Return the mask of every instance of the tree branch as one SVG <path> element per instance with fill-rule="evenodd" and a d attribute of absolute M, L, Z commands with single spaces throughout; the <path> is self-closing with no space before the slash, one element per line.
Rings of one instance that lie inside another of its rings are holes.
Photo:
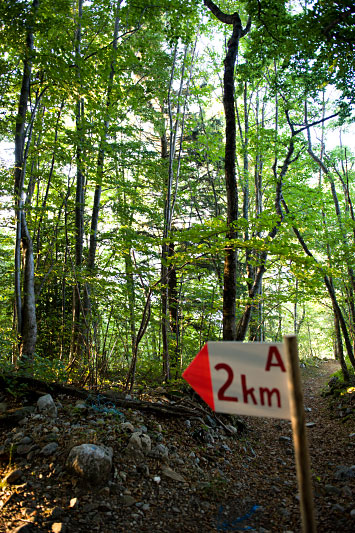
<path fill-rule="evenodd" d="M 235 13 L 231 15 L 223 12 L 210 0 L 204 0 L 204 5 L 207 6 L 210 11 L 215 15 L 217 19 L 226 24 L 229 24 L 234 25 L 237 16 L 240 20 L 238 13 Z"/>

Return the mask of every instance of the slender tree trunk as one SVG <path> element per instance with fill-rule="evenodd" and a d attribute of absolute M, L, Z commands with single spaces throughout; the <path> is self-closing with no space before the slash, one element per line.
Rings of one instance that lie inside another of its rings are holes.
<path fill-rule="evenodd" d="M 83 154 L 84 134 L 83 130 L 84 110 L 84 100 L 79 98 L 76 105 L 76 131 L 77 135 L 76 160 L 76 185 L 75 208 L 75 274 L 76 282 L 73 288 L 72 315 L 71 362 L 82 352 L 84 345 L 84 341 L 81 320 L 81 273 L 83 257 L 84 225 L 84 175 Z M 83 0 L 78 0 L 78 19 L 75 44 L 75 53 L 76 61 L 77 81 L 80 87 L 81 82 L 80 61 L 81 50 L 82 18 Z"/>
<path fill-rule="evenodd" d="M 335 354 L 340 363 L 344 380 L 345 381 L 349 381 L 350 378 L 344 355 L 342 338 L 341 335 L 341 331 L 339 321 L 337 316 L 334 312 L 335 341 Z"/>
<path fill-rule="evenodd" d="M 130 247 L 125 256 L 125 268 L 128 297 L 129 325 L 130 323 L 131 349 L 133 355 L 135 349 L 136 343 L 136 336 L 135 313 L 135 283 L 133 273 L 133 264 L 131 254 L 131 250 Z"/>
<path fill-rule="evenodd" d="M 176 378 L 181 370 L 179 367 L 179 322 L 178 318 L 179 300 L 177 286 L 177 274 L 174 265 L 170 262 L 168 276 L 168 293 L 169 313 L 170 329 L 171 333 L 170 350 L 171 371 Z M 175 251 L 175 244 L 172 240 L 169 244 L 169 248 L 168 253 L 169 259 L 173 258 Z"/>
<path fill-rule="evenodd" d="M 161 277 L 162 281 L 161 288 L 161 326 L 162 340 L 163 362 L 163 373 L 167 378 L 170 377 L 169 350 L 169 331 L 168 308 L 168 285 L 167 281 L 168 269 L 167 265 L 168 251 L 167 242 L 166 244 L 167 232 L 164 227 L 161 257 Z M 168 159 L 168 145 L 165 131 L 161 138 L 161 156 L 164 161 Z M 165 203 L 164 216 L 165 224 L 166 226 L 167 214 L 167 198 Z"/>
<path fill-rule="evenodd" d="M 163 160 L 168 158 L 168 174 L 165 186 L 164 216 L 163 237 L 161 256 L 161 277 L 162 283 L 161 288 L 162 332 L 163 358 L 163 372 L 166 380 L 170 380 L 170 353 L 169 353 L 171 333 L 169 315 L 169 269 L 168 265 L 169 249 L 169 243 L 168 241 L 172 223 L 180 172 L 180 168 L 182 153 L 182 142 L 184 130 L 187 94 L 185 98 L 185 104 L 180 118 L 181 100 L 184 86 L 188 47 L 186 45 L 181 69 L 180 84 L 177 99 L 177 104 L 174 123 L 171 102 L 171 92 L 172 92 L 177 55 L 177 42 L 174 49 L 173 62 L 168 93 L 169 137 L 169 150 L 165 131 L 161 138 L 161 156 Z M 178 129 L 180 128 L 180 145 L 177 159 L 175 158 Z M 192 77 L 193 59 L 192 61 L 186 91 L 188 93 L 190 82 Z M 177 166 L 174 173 L 174 161 L 177 160 Z M 193 52 L 193 58 L 195 53 L 196 41 Z M 175 177 L 175 187 L 172 186 Z"/>
<path fill-rule="evenodd" d="M 238 191 L 236 179 L 235 161 L 236 157 L 236 126 L 234 86 L 234 73 L 240 39 L 250 30 L 250 19 L 246 27 L 243 31 L 240 17 L 237 12 L 230 15 L 224 13 L 210 0 L 204 0 L 204 3 L 208 8 L 220 21 L 233 27 L 232 34 L 227 44 L 227 52 L 224 62 L 224 90 L 223 101 L 226 125 L 225 134 L 225 174 L 227 201 L 227 222 L 228 228 L 226 236 L 227 242 L 225 249 L 224 270 L 223 307 L 223 340 L 236 340 L 237 335 L 236 324 L 236 307 L 237 253 L 233 241 L 237 236 L 235 225 L 238 219 Z"/>
<path fill-rule="evenodd" d="M 25 355 L 32 358 L 34 355 L 37 337 L 37 326 L 34 281 L 34 265 L 32 239 L 28 230 L 26 219 L 26 214 L 23 208 L 25 201 L 24 185 L 26 172 L 27 153 L 25 149 L 26 129 L 26 116 L 29 97 L 32 66 L 32 59 L 34 48 L 34 38 L 32 28 L 29 24 L 26 39 L 26 56 L 24 62 L 24 66 L 15 132 L 15 153 L 14 184 L 16 228 L 15 259 L 15 305 L 17 321 L 17 329 L 19 344 L 19 355 Z M 21 245 L 24 253 L 23 301 L 21 291 Z M 36 12 L 40 0 L 34 0 L 32 4 L 32 15 Z"/>

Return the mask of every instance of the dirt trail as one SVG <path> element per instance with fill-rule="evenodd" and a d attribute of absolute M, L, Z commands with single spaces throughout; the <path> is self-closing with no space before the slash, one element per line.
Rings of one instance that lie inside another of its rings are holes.
<path fill-rule="evenodd" d="M 247 430 L 230 437 L 219 428 L 212 429 L 213 419 L 162 417 L 122 408 L 124 420 L 150 436 L 153 448 L 159 444 L 166 448 L 168 455 L 164 460 L 147 455 L 138 459 L 126 454 L 130 433 L 120 427 L 122 420 L 98 413 L 89 408 L 78 413 L 73 397 L 59 398 L 62 406 L 55 421 L 38 416 L 17 427 L 5 429 L 0 437 L 0 482 L 12 468 L 22 469 L 20 481 L 13 485 L 4 485 L 0 495 L 0 532 L 75 533 L 97 532 L 102 533 L 198 533 L 244 531 L 283 533 L 298 533 L 301 527 L 293 451 L 291 425 L 289 421 L 241 416 Z M 318 528 L 318 533 L 349 533 L 355 531 L 355 517 L 350 514 L 355 508 L 355 479 L 350 468 L 354 464 L 355 422 L 354 413 L 346 417 L 348 407 L 343 400 L 337 401 L 333 410 L 328 407 L 329 400 L 320 396 L 320 392 L 338 366 L 328 361 L 316 367 L 302 369 L 307 422 L 315 424 L 308 429 Z M 83 442 L 90 442 L 112 446 L 114 458 L 112 476 L 105 486 L 94 488 L 83 485 L 64 467 L 70 448 Z M 26 455 L 17 451 L 11 459 L 11 469 L 6 452 L 7 443 L 17 441 L 35 444 L 35 450 Z M 48 457 L 42 454 L 42 447 L 54 440 L 58 443 L 57 452 Z M 171 469 L 168 477 L 163 473 L 167 466 Z"/>
<path fill-rule="evenodd" d="M 354 451 L 355 438 L 350 436 L 355 430 L 354 416 L 345 423 L 338 416 L 338 412 L 329 410 L 329 400 L 322 397 L 320 393 L 329 380 L 329 376 L 340 368 L 336 362 L 328 361 L 316 367 L 301 369 L 304 392 L 304 403 L 306 410 L 306 422 L 315 424 L 308 428 L 308 434 L 315 499 L 316 515 L 319 533 L 353 532 L 355 528 L 355 518 L 351 518 L 350 512 L 355 508 L 354 498 L 355 488 L 354 478 L 348 478 L 347 473 L 351 475 L 350 471 L 344 469 L 344 475 L 337 473 L 340 466 L 349 467 L 355 463 Z M 291 426 L 289 422 L 263 419 L 248 420 L 251 434 L 258 435 L 258 441 L 254 443 L 255 459 L 250 462 L 248 479 L 243 482 L 243 494 L 246 494 L 245 485 L 247 480 L 250 501 L 253 505 L 261 505 L 261 510 L 257 511 L 255 518 L 244 522 L 259 531 L 288 532 L 300 532 L 300 518 L 293 450 Z"/>

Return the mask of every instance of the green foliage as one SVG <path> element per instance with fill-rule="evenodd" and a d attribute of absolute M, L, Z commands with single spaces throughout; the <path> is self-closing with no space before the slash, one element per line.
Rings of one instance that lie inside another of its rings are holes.
<path fill-rule="evenodd" d="M 312 146 L 331 171 L 320 173 L 318 162 L 310 157 L 306 131 L 291 135 L 305 124 L 305 104 L 307 100 L 308 123 L 319 121 L 323 113 L 343 112 L 338 102 L 327 103 L 329 83 L 339 87 L 343 104 L 354 98 L 354 60 L 348 53 L 353 37 L 353 16 L 346 1 L 314 2 L 300 11 L 280 0 L 265 2 L 250 0 L 238 5 L 244 27 L 249 14 L 252 19 L 251 31 L 241 42 L 236 75 L 237 119 L 236 174 L 240 217 L 235 225 L 237 237 L 226 243 L 226 197 L 224 175 L 224 120 L 221 88 L 225 38 L 230 36 L 230 28 L 215 21 L 201 1 L 131 1 L 95 0 L 83 3 L 80 50 L 76 38 L 79 21 L 76 3 L 58 0 L 55 11 L 50 0 L 41 0 L 36 14 L 32 13 L 32 2 L 4 0 L 0 7 L 0 139 L 13 141 L 26 49 L 26 30 L 33 22 L 35 52 L 32 58 L 31 100 L 27 109 L 26 125 L 28 136 L 25 189 L 27 225 L 33 241 L 38 339 L 34 361 L 20 361 L 21 371 L 47 381 L 66 380 L 65 367 L 71 363 L 71 379 L 89 384 L 105 379 L 114 371 L 123 384 L 150 293 L 150 320 L 138 349 L 137 382 L 144 386 L 162 381 L 161 300 L 162 245 L 175 244 L 166 266 L 176 272 L 178 333 L 169 325 L 169 347 L 185 367 L 206 341 L 221 339 L 224 250 L 227 244 L 236 248 L 238 259 L 238 317 L 253 303 L 250 338 L 280 339 L 284 330 L 292 331 L 297 323 L 301 355 L 331 355 L 333 330 L 323 276 L 330 276 L 352 337 L 354 328 L 350 319 L 351 269 L 355 268 L 354 221 L 351 200 L 355 191 L 354 154 L 343 146 L 324 156 L 321 144 Z M 13 225 L 13 173 L 5 164 L 0 167 L 1 216 L 0 221 L 0 366 L 6 370 L 18 344 L 13 325 L 14 302 L 13 292 L 15 229 Z M 75 190 L 79 152 L 85 181 L 84 198 L 79 203 L 83 211 L 83 257 L 79 266 L 76 260 L 77 231 Z M 172 162 L 173 229 L 163 241 L 170 158 L 161 156 L 176 128 L 175 158 Z M 94 199 L 99 187 L 101 193 L 94 268 L 88 268 Z M 276 195 L 292 139 L 295 148 L 282 179 L 281 214 L 275 210 Z M 249 295 L 257 270 L 266 266 L 262 290 L 253 300 Z M 297 227 L 313 256 L 307 255 L 294 234 Z M 73 299 L 80 293 L 80 317 L 73 316 Z M 223 1 L 217 4 L 227 12 L 235 11 L 235 2 Z M 327 133 L 326 126 L 311 129 L 312 139 Z M 80 332 L 77 354 L 73 354 L 75 326 Z M 118 16 L 119 38 L 113 43 L 114 21 Z M 334 189 L 338 196 L 341 217 L 335 211 Z M 84 111 L 77 125 L 79 102 Z M 192 47 L 198 34 L 197 56 Z M 347 15 L 340 25 L 339 12 Z M 182 79 L 182 94 L 177 91 Z"/>
<path fill-rule="evenodd" d="M 61 360 L 55 359 L 52 360 L 47 358 L 36 355 L 34 359 L 29 359 L 25 356 L 23 356 L 18 365 L 18 372 L 22 375 L 35 378 L 47 382 L 67 382 L 67 377 L 66 368 L 64 364 Z"/>

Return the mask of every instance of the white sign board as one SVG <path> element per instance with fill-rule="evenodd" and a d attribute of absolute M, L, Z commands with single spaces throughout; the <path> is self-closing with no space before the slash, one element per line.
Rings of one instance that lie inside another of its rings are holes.
<path fill-rule="evenodd" d="M 211 408 L 217 412 L 277 418 L 290 419 L 287 372 L 283 346 L 281 343 L 208 342 L 195 358 L 183 374 L 184 378 Z"/>

